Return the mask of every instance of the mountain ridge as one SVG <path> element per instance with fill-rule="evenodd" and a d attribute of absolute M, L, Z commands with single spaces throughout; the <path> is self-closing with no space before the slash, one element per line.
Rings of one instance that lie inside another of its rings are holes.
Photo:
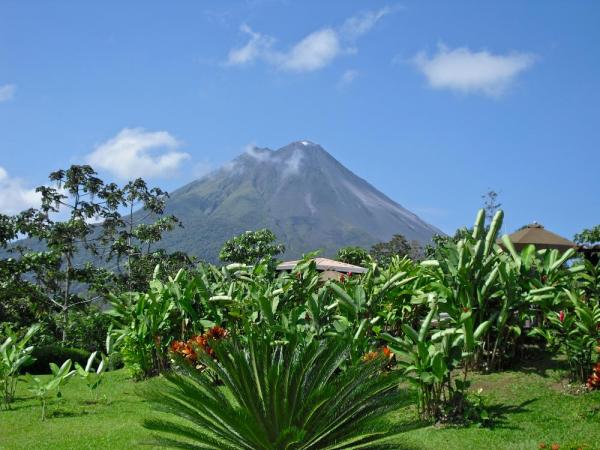
<path fill-rule="evenodd" d="M 312 250 L 321 249 L 324 256 L 333 256 L 338 248 L 348 245 L 370 246 L 377 242 L 389 240 L 393 234 L 403 234 L 407 239 L 427 243 L 434 234 L 443 234 L 440 230 L 424 221 L 378 190 L 365 180 L 348 169 L 319 145 L 307 140 L 293 142 L 276 150 L 256 147 L 250 149 L 222 167 L 172 192 L 165 211 L 178 217 L 185 226 L 166 235 L 160 246 L 170 251 L 181 250 L 212 262 L 218 261 L 218 253 L 224 241 L 241 232 L 261 228 L 270 228 L 286 246 L 285 258 L 294 258 Z"/>

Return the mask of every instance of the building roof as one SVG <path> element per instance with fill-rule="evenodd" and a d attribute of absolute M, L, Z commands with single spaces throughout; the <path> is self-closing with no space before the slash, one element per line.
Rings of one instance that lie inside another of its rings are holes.
<path fill-rule="evenodd" d="M 527 245 L 532 244 L 538 249 L 556 249 L 563 252 L 571 248 L 577 248 L 577 244 L 552 232 L 547 230 L 540 224 L 534 222 L 515 232 L 508 236 L 513 244 L 516 250 L 519 251 Z"/>
<path fill-rule="evenodd" d="M 363 273 L 367 272 L 367 269 L 362 267 L 330 259 L 318 257 L 314 259 L 318 271 L 334 271 L 344 273 Z M 280 271 L 289 270 L 293 270 L 296 265 L 302 261 L 300 260 L 296 260 L 292 261 L 289 261 L 279 264 L 276 269 Z"/>

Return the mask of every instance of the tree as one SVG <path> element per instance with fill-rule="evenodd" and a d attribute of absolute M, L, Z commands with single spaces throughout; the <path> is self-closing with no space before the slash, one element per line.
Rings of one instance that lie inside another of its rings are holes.
<path fill-rule="evenodd" d="M 49 312 L 45 305 L 40 299 L 41 295 L 35 283 L 25 276 L 32 265 L 49 263 L 47 259 L 39 256 L 37 260 L 29 258 L 19 259 L 11 257 L 9 246 L 18 236 L 16 217 L 0 214 L 0 249 L 7 253 L 5 257 L 0 258 L 0 323 L 9 323 L 21 327 L 33 325 L 37 320 L 38 315 Z"/>
<path fill-rule="evenodd" d="M 484 200 L 485 217 L 488 223 L 492 220 L 496 212 L 501 208 L 502 204 L 498 203 L 498 199 L 499 193 L 491 189 L 480 197 Z"/>
<path fill-rule="evenodd" d="M 255 264 L 262 259 L 267 258 L 271 258 L 286 251 L 284 244 L 275 244 L 276 238 L 272 231 L 265 228 L 255 231 L 247 231 L 225 242 L 220 252 L 219 257 L 222 261 L 228 262 L 241 263 L 250 265 Z"/>
<path fill-rule="evenodd" d="M 156 265 L 166 266 L 168 275 L 191 262 L 189 258 L 179 252 L 172 254 L 152 247 L 162 239 L 162 235 L 180 222 L 173 216 L 161 217 L 168 194 L 158 188 L 149 189 L 141 178 L 133 181 L 121 188 L 116 184 L 102 181 L 91 167 L 74 165 L 66 170 L 59 170 L 50 174 L 51 185 L 36 188 L 41 195 L 41 208 L 25 210 L 14 217 L 0 216 L 0 246 L 8 246 L 8 251 L 20 257 L 0 259 L 0 274 L 5 282 L 0 285 L 0 300 L 11 299 L 8 309 L 3 301 L 0 320 L 15 318 L 33 303 L 46 305 L 46 312 L 58 311 L 61 317 L 61 341 L 66 344 L 72 309 L 80 310 L 110 292 L 136 289 L 145 290 Z M 39 306 L 35 311 L 24 311 L 32 314 L 41 315 Z M 13 242 L 18 236 L 30 239 Z M 45 321 L 52 320 L 51 314 L 46 314 Z M 114 259 L 117 265 L 108 267 Z M 122 215 L 121 211 L 127 211 L 129 215 Z"/>
<path fill-rule="evenodd" d="M 49 178 L 55 186 L 40 186 L 35 190 L 41 194 L 41 206 L 40 210 L 30 209 L 19 214 L 16 220 L 18 231 L 31 238 L 37 238 L 46 245 L 47 251 L 42 253 L 53 263 L 44 265 L 34 265 L 30 268 L 45 291 L 46 297 L 62 316 L 62 342 L 66 341 L 69 315 L 69 310 L 74 307 L 91 302 L 93 298 L 87 295 L 74 292 L 74 286 L 79 283 L 92 285 L 97 274 L 104 274 L 104 270 L 94 267 L 89 261 L 82 265 L 76 264 L 75 257 L 83 249 L 91 255 L 98 255 L 98 245 L 105 237 L 113 232 L 115 223 L 110 219 L 115 216 L 122 201 L 122 194 L 114 184 L 106 184 L 96 176 L 96 172 L 88 165 L 74 165 L 66 170 L 59 170 L 50 174 Z M 35 254 L 22 252 L 22 259 L 35 258 Z"/>
<path fill-rule="evenodd" d="M 389 242 L 381 242 L 372 246 L 370 253 L 373 258 L 381 265 L 385 266 L 389 264 L 393 256 L 410 256 L 412 252 L 412 248 L 411 245 L 403 235 L 399 234 L 395 234 Z"/>
<path fill-rule="evenodd" d="M 427 244 L 423 250 L 424 256 L 429 259 L 434 259 L 438 256 L 437 253 L 439 249 L 443 248 L 450 243 L 456 243 L 467 236 L 471 236 L 473 232 L 472 228 L 463 227 L 456 230 L 454 236 L 443 235 L 439 234 L 435 234 L 432 236 L 431 243 Z"/>
<path fill-rule="evenodd" d="M 161 264 L 161 273 L 168 275 L 175 274 L 181 267 L 190 267 L 193 262 L 192 258 L 182 252 L 169 253 L 163 249 L 152 247 L 162 240 L 164 233 L 169 232 L 177 226 L 183 226 L 178 218 L 172 215 L 163 216 L 168 198 L 168 193 L 157 187 L 149 188 L 143 179 L 138 178 L 129 182 L 122 188 L 122 208 L 126 213 L 122 215 L 118 214 L 112 218 L 116 226 L 116 232 L 110 245 L 109 260 L 115 260 L 117 277 L 117 290 L 121 292 L 126 291 L 147 291 L 149 282 L 152 278 L 156 265 Z"/>
<path fill-rule="evenodd" d="M 336 259 L 342 262 L 359 266 L 364 264 L 368 261 L 369 257 L 368 251 L 360 247 L 356 246 L 348 246 L 339 249 L 336 256 Z"/>
<path fill-rule="evenodd" d="M 574 237 L 574 241 L 580 244 L 585 245 L 583 244 L 591 245 L 595 244 L 600 243 L 600 224 L 589 229 L 585 229 L 578 233 Z"/>

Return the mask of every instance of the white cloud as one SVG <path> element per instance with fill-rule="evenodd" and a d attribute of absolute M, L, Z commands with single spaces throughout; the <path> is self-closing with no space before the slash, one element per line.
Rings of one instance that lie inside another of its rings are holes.
<path fill-rule="evenodd" d="M 198 179 L 203 177 L 207 175 L 213 171 L 213 167 L 211 163 L 207 160 L 202 160 L 204 161 L 197 162 L 193 167 L 193 176 Z"/>
<path fill-rule="evenodd" d="M 311 33 L 295 45 L 288 53 L 280 55 L 281 60 L 280 65 L 283 69 L 300 72 L 307 71 L 313 71 L 322 68 L 328 64 L 341 53 L 342 49 L 338 35 L 332 28 L 326 28 Z"/>
<path fill-rule="evenodd" d="M 256 32 L 246 25 L 242 25 L 241 31 L 250 37 L 245 45 L 230 50 L 226 64 L 231 66 L 236 65 L 247 65 L 255 61 L 262 61 L 281 70 L 293 72 L 308 72 L 320 69 L 328 65 L 340 55 L 356 53 L 356 49 L 347 44 L 353 44 L 356 39 L 370 31 L 382 17 L 395 10 L 395 8 L 388 7 L 375 11 L 367 11 L 347 19 L 340 28 L 325 27 L 310 33 L 286 51 L 274 50 L 275 38 Z"/>
<path fill-rule="evenodd" d="M 39 193 L 35 192 L 35 189 L 29 189 L 24 186 L 23 181 L 17 178 L 10 177 L 4 168 L 0 166 L 0 212 L 7 214 L 14 214 L 31 207 L 39 207 L 41 197 Z"/>
<path fill-rule="evenodd" d="M 242 25 L 241 30 L 250 36 L 249 40 L 244 46 L 230 50 L 226 65 L 247 65 L 255 61 L 260 60 L 281 70 L 299 72 L 313 71 L 322 68 L 340 54 L 341 47 L 337 33 L 332 28 L 327 28 L 313 32 L 297 43 L 287 52 L 276 51 L 272 47 L 275 42 L 274 38 L 255 32 L 246 25 Z"/>
<path fill-rule="evenodd" d="M 298 174 L 304 157 L 303 152 L 295 150 L 290 157 L 283 160 L 283 164 L 282 177 L 285 178 L 291 175 Z"/>
<path fill-rule="evenodd" d="M 346 39 L 353 40 L 369 32 L 377 23 L 380 19 L 398 9 L 398 7 L 393 7 L 387 6 L 376 11 L 365 11 L 347 19 L 342 26 L 340 32 Z"/>
<path fill-rule="evenodd" d="M 340 88 L 343 88 L 349 85 L 359 76 L 359 72 L 357 70 L 349 69 L 344 72 L 341 77 L 337 85 L 339 89 Z"/>
<path fill-rule="evenodd" d="M 94 168 L 107 170 L 121 179 L 132 179 L 137 177 L 152 178 L 166 178 L 174 175 L 182 162 L 190 158 L 190 154 L 177 151 L 181 143 L 166 131 L 148 132 L 141 128 L 130 129 L 126 128 L 111 139 L 97 147 L 92 153 L 87 156 L 87 160 Z"/>
<path fill-rule="evenodd" d="M 250 39 L 244 46 L 230 50 L 228 57 L 227 65 L 242 65 L 250 63 L 259 58 L 263 58 L 270 54 L 270 49 L 275 40 L 272 38 L 253 31 L 250 27 L 245 24 L 240 27 L 241 32 L 250 35 Z"/>
<path fill-rule="evenodd" d="M 262 149 L 258 148 L 255 144 L 249 144 L 244 147 L 244 153 L 260 162 L 270 162 L 272 159 L 272 152 L 267 149 Z"/>
<path fill-rule="evenodd" d="M 499 97 L 506 91 L 519 73 L 531 67 L 535 60 L 535 56 L 530 54 L 513 52 L 505 55 L 495 55 L 487 51 L 474 52 L 467 48 L 463 47 L 451 50 L 441 44 L 437 53 L 430 58 L 423 52 L 419 53 L 413 60 L 414 64 L 426 77 L 431 87 L 438 89 L 449 89 L 465 93 L 481 93 L 493 97 Z"/>
<path fill-rule="evenodd" d="M 278 166 L 283 178 L 296 174 L 299 172 L 304 156 L 303 151 L 295 149 L 291 155 L 284 156 L 280 153 L 272 151 L 268 149 L 262 149 L 253 144 L 250 144 L 245 147 L 245 154 L 262 164 L 272 164 Z M 304 146 L 308 145 L 308 141 L 301 141 Z"/>
<path fill-rule="evenodd" d="M 0 103 L 5 102 L 11 100 L 14 96 L 16 92 L 16 85 L 12 84 L 8 84 L 0 86 Z"/>

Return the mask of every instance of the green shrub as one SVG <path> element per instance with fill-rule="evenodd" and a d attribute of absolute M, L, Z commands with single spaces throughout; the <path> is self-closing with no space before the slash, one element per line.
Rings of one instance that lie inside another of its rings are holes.
<path fill-rule="evenodd" d="M 377 448 L 377 441 L 395 433 L 380 418 L 398 406 L 401 394 L 397 388 L 399 371 L 383 373 L 384 357 L 348 365 L 344 371 L 340 367 L 349 361 L 350 345 L 342 340 L 330 338 L 305 344 L 293 338 L 286 344 L 274 344 L 271 337 L 250 333 L 245 344 L 235 337 L 209 342 L 216 360 L 205 352 L 197 352 L 207 371 L 200 371 L 182 360 L 180 372 L 168 372 L 164 375 L 171 383 L 170 388 L 151 389 L 145 394 L 157 410 L 171 415 L 144 421 L 144 426 L 158 433 L 156 444 L 160 446 L 187 448 L 253 449 L 306 449 Z M 216 387 L 210 372 L 225 384 L 222 388 Z"/>
<path fill-rule="evenodd" d="M 49 366 L 51 362 L 60 366 L 66 361 L 70 359 L 73 363 L 78 363 L 85 366 L 90 354 L 87 350 L 65 347 L 61 347 L 57 345 L 50 345 L 46 346 L 38 347 L 33 350 L 32 356 L 36 359 L 26 370 L 28 372 L 32 374 L 50 374 Z"/>
<path fill-rule="evenodd" d="M 117 352 L 113 352 L 113 353 L 109 355 L 108 370 L 112 371 L 120 369 L 124 367 L 124 362 L 121 353 Z"/>
<path fill-rule="evenodd" d="M 7 335 L 6 339 L 0 343 L 0 403 L 10 404 L 13 401 L 16 390 L 16 385 L 20 371 L 25 367 L 32 363 L 33 359 L 31 354 L 34 347 L 28 344 L 30 340 L 40 328 L 38 324 L 31 326 L 27 331 L 24 336 L 20 336 L 16 333 L 8 326 L 4 328 L 3 334 Z"/>

